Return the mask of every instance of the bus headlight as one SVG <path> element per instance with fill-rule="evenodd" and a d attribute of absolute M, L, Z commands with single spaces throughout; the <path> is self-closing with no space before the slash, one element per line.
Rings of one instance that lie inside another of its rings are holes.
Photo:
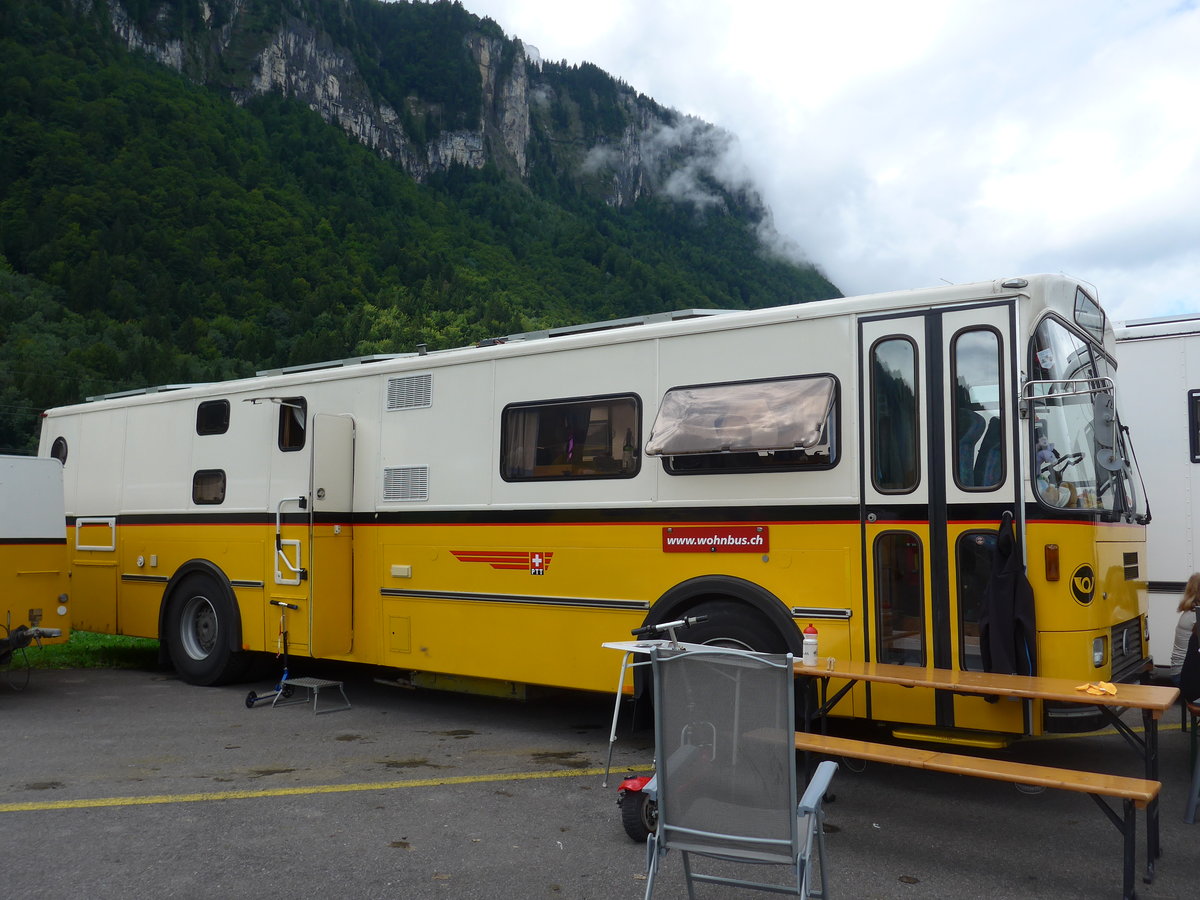
<path fill-rule="evenodd" d="M 1106 640 L 1102 635 L 1093 640 L 1092 654 L 1093 666 L 1098 668 L 1104 665 L 1106 656 Z"/>

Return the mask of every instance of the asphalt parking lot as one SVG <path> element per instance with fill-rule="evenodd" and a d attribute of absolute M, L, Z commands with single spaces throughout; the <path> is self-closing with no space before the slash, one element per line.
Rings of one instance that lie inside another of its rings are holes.
<path fill-rule="evenodd" d="M 17 693 L 0 677 L 0 858 L 3 896 L 29 898 L 441 898 L 639 898 L 645 893 L 644 849 L 624 835 L 615 801 L 620 772 L 652 761 L 652 734 L 623 728 L 613 756 L 614 777 L 602 788 L 611 706 L 609 697 L 561 693 L 520 702 L 394 688 L 375 683 L 365 668 L 299 672 L 343 679 L 352 709 L 314 717 L 309 706 L 246 708 L 247 690 L 269 691 L 269 682 L 215 689 L 187 686 L 169 672 L 92 670 L 34 671 L 28 688 Z M 1011 785 L 852 761 L 839 771 L 827 811 L 830 893 L 835 898 L 1119 898 L 1121 878 L 1121 836 L 1087 796 L 1058 792 L 1022 793 Z M 1194 898 L 1200 851 L 1200 827 L 1182 824 L 1189 746 L 1175 710 L 1161 728 L 1163 853 L 1153 884 L 1143 884 L 1145 821 L 1138 816 L 1138 897 Z M 1141 764 L 1118 735 L 1022 741 L 1006 752 L 1014 759 L 1138 776 Z M 668 856 L 655 897 L 686 897 L 679 860 Z M 700 887 L 698 897 L 735 897 L 729 888 Z"/>

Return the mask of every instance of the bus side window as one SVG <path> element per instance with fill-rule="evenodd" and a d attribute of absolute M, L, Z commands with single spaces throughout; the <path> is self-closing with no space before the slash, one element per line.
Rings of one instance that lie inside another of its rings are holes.
<path fill-rule="evenodd" d="M 199 470 L 194 473 L 192 487 L 192 502 L 197 505 L 218 505 L 224 502 L 226 491 L 226 475 L 224 470 Z"/>
<path fill-rule="evenodd" d="M 906 493 L 915 490 L 919 482 L 919 419 L 917 368 L 917 347 L 906 336 L 881 339 L 871 350 L 871 432 L 872 480 L 876 489 L 884 493 Z"/>
<path fill-rule="evenodd" d="M 976 328 L 961 332 L 954 337 L 951 351 L 954 385 L 953 422 L 955 439 L 952 446 L 954 479 L 959 487 L 966 490 L 991 490 L 1003 484 L 1005 474 L 1003 444 L 1003 416 L 1002 393 L 1000 389 L 1000 336 L 991 328 Z"/>
<path fill-rule="evenodd" d="M 306 416 L 307 406 L 306 401 L 303 397 L 283 398 L 280 403 L 278 437 L 278 448 L 283 451 L 296 451 L 301 449 L 305 446 L 306 436 Z"/>
<path fill-rule="evenodd" d="M 908 532 L 886 532 L 877 537 L 874 548 L 877 631 L 877 657 L 880 662 L 924 667 L 926 658 L 924 589 L 921 542 L 915 533 Z"/>
<path fill-rule="evenodd" d="M 963 532 L 957 542 L 956 555 L 958 618 L 961 669 L 969 671 L 984 671 L 980 646 L 980 624 L 983 608 L 983 600 L 991 574 L 992 560 L 997 538 L 994 531 L 981 532 Z"/>
<path fill-rule="evenodd" d="M 640 470 L 640 401 L 635 395 L 545 401 L 534 403 L 509 405 L 502 411 L 501 426 L 500 475 L 506 481 L 553 480 L 576 478 L 633 478 Z"/>
<path fill-rule="evenodd" d="M 196 435 L 213 435 L 226 433 L 229 429 L 230 417 L 230 402 L 223 399 L 215 401 L 203 401 L 197 406 L 196 425 Z"/>

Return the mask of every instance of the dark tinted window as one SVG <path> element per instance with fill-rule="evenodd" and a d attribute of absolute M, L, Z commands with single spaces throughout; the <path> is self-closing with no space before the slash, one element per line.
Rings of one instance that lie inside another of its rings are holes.
<path fill-rule="evenodd" d="M 966 532 L 959 537 L 956 550 L 960 654 L 960 665 L 964 670 L 983 671 L 980 643 L 980 623 L 983 610 L 983 599 L 991 575 L 993 554 L 996 546 L 997 536 L 994 531 L 982 532 Z"/>
<path fill-rule="evenodd" d="M 306 400 L 300 396 L 292 398 L 285 398 L 280 402 L 278 440 L 279 449 L 285 451 L 294 451 L 302 449 L 305 445 L 306 437 Z"/>
<path fill-rule="evenodd" d="M 919 538 L 911 532 L 889 532 L 877 536 L 874 551 L 877 611 L 877 653 L 879 662 L 905 665 L 924 666 L 926 657 L 925 621 L 922 549 Z"/>
<path fill-rule="evenodd" d="M 639 402 L 634 395 L 566 400 L 558 400 L 508 406 L 502 413 L 500 473 L 505 480 L 514 481 L 576 478 L 620 478 L 636 476 L 640 465 L 640 425 Z"/>
<path fill-rule="evenodd" d="M 1000 335 L 992 329 L 972 329 L 955 335 L 951 355 L 953 369 L 955 400 L 952 412 L 955 439 L 952 448 L 954 478 L 957 485 L 966 490 L 989 490 L 997 487 L 1004 481 L 1004 424 L 1000 385 Z"/>
<path fill-rule="evenodd" d="M 224 470 L 199 470 L 193 475 L 192 498 L 193 503 L 199 505 L 214 505 L 224 503 L 226 488 L 226 478 Z"/>
<path fill-rule="evenodd" d="M 225 433 L 228 429 L 230 418 L 230 404 L 227 400 L 201 402 L 197 408 L 196 431 L 197 435 L 209 435 Z"/>
<path fill-rule="evenodd" d="M 914 490 L 919 482 L 919 421 L 917 367 L 917 347 L 907 337 L 883 338 L 871 350 L 871 426 L 872 481 L 877 490 L 887 493 L 905 493 Z"/>

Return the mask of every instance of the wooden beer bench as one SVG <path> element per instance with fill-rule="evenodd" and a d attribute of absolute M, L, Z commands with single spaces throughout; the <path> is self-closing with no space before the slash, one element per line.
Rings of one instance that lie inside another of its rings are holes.
<path fill-rule="evenodd" d="M 1161 855 L 1158 814 L 1158 719 L 1176 703 L 1177 688 L 1124 683 L 1116 685 L 1116 694 L 1093 694 L 1079 689 L 1079 683 L 1069 679 L 976 672 L 826 658 L 809 667 L 797 661 L 794 668 L 804 694 L 804 730 L 796 735 L 798 749 L 986 778 L 1088 793 L 1122 832 L 1125 843 L 1124 897 L 1132 899 L 1136 807 L 1146 809 L 1146 883 L 1152 882 L 1157 858 Z M 1026 732 L 1031 734 L 1035 700 L 1094 705 L 1143 760 L 1145 778 L 1131 778 L 1047 767 L 836 738 L 811 733 L 818 717 L 823 725 L 835 705 L 859 682 L 873 682 L 967 694 L 1015 698 L 1025 703 Z M 1144 727 L 1141 735 L 1120 719 L 1120 712 L 1130 708 L 1140 710 Z M 1124 804 L 1123 814 L 1116 813 L 1103 797 L 1119 798 Z M 843 741 L 842 749 L 836 751 L 819 747 L 821 741 Z M 847 681 L 829 697 L 830 679 Z M 812 698 L 814 683 L 820 686 L 819 702 Z"/>
<path fill-rule="evenodd" d="M 1123 897 L 1130 900 L 1135 897 L 1136 809 L 1145 808 L 1157 798 L 1162 784 L 1157 781 L 1022 763 L 901 746 L 869 742 L 798 731 L 795 737 L 796 750 L 858 759 L 947 773 L 1089 794 L 1123 836 Z M 1106 797 L 1122 800 L 1122 809 L 1119 813 L 1106 801 Z"/>

